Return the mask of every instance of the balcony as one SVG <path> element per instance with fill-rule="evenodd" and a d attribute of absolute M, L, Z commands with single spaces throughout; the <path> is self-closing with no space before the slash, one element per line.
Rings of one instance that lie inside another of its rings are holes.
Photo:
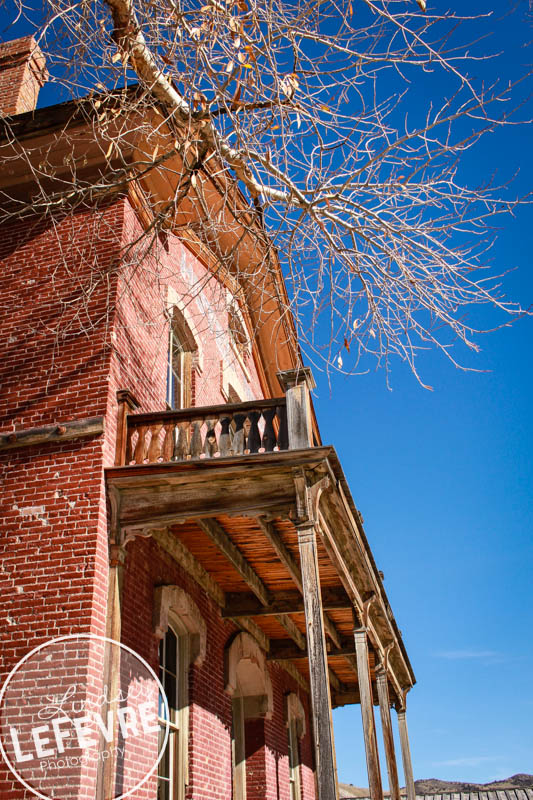
<path fill-rule="evenodd" d="M 285 397 L 248 402 L 152 413 L 134 413 L 134 403 L 128 393 L 119 393 L 116 465 L 105 472 L 111 508 L 111 564 L 120 564 L 119 553 L 138 536 L 149 537 L 186 569 L 219 606 L 221 615 L 253 635 L 271 659 L 282 663 L 312 694 L 318 735 L 327 737 L 317 720 L 329 717 L 331 707 L 377 698 L 378 674 L 386 675 L 387 698 L 399 708 L 404 708 L 405 694 L 416 682 L 378 571 L 335 449 L 321 444 L 312 412 L 307 375 L 301 382 L 293 376 L 287 381 Z"/>

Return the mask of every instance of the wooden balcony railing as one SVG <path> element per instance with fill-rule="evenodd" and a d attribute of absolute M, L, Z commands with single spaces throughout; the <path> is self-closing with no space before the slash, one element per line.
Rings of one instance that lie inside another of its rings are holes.
<path fill-rule="evenodd" d="M 180 410 L 145 413 L 133 413 L 138 404 L 128 390 L 118 391 L 119 406 L 115 465 L 119 466 L 205 459 L 279 451 L 313 446 L 313 436 L 308 384 L 294 381 L 294 385 L 288 384 L 285 397 L 258 400 L 242 403 L 188 408 Z"/>

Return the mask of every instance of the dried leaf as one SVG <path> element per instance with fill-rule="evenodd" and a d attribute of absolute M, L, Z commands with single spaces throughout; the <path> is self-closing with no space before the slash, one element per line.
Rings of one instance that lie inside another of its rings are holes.
<path fill-rule="evenodd" d="M 112 57 L 112 63 L 116 63 L 121 60 L 121 54 L 118 52 L 116 52 Z"/>
<path fill-rule="evenodd" d="M 108 158 L 109 158 L 113 150 L 114 144 L 114 143 L 112 140 L 105 155 L 106 160 Z"/>
<path fill-rule="evenodd" d="M 331 113 L 330 109 L 327 105 L 323 104 L 321 104 L 320 107 L 321 110 L 328 113 Z"/>
<path fill-rule="evenodd" d="M 229 74 L 233 71 L 234 67 L 234 61 L 229 61 L 226 67 L 225 71 L 228 75 Z"/>
<path fill-rule="evenodd" d="M 155 161 L 157 157 L 159 149 L 159 145 L 156 145 L 153 151 L 152 156 L 152 160 Z"/>

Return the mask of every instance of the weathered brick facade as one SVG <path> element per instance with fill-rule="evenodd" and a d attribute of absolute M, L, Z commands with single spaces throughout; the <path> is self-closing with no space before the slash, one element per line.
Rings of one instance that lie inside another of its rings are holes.
<path fill-rule="evenodd" d="M 121 196 L 62 219 L 14 224 L 2 232 L 0 286 L 3 307 L 0 323 L 0 336 L 4 345 L 0 371 L 0 431 L 6 432 L 100 415 L 105 416 L 105 435 L 92 439 L 22 448 L 0 454 L 0 476 L 2 496 L 1 598 L 2 676 L 32 648 L 52 637 L 77 632 L 105 633 L 108 565 L 108 539 L 104 468 L 113 464 L 118 389 L 127 386 L 140 401 L 142 412 L 165 408 L 169 322 L 164 313 L 165 296 L 187 301 L 187 315 L 199 337 L 199 357 L 194 369 L 194 401 L 196 405 L 225 402 L 224 379 L 241 390 L 243 400 L 261 396 L 260 384 L 251 359 L 246 374 L 236 358 L 229 359 L 226 306 L 219 299 L 227 291 L 175 236 L 144 257 L 141 268 L 124 247 L 138 236 L 141 226 L 126 197 Z M 187 797 L 225 800 L 231 796 L 231 699 L 224 689 L 224 651 L 237 629 L 231 622 L 224 622 L 216 605 L 189 575 L 152 541 L 139 540 L 129 543 L 124 575 L 123 640 L 157 668 L 158 646 L 152 624 L 154 588 L 165 583 L 182 587 L 195 602 L 208 626 L 207 656 L 202 666 L 190 669 L 189 776 Z M 289 800 L 288 749 L 284 699 L 289 690 L 299 693 L 308 711 L 307 695 L 280 665 L 268 665 L 274 692 L 273 718 L 246 722 L 248 800 Z M 310 721 L 301 744 L 301 780 L 305 799 L 315 797 Z M 7 800 L 24 797 L 24 790 L 1 765 L 0 795 Z M 153 800 L 156 791 L 154 778 L 134 796 Z M 203 281 L 200 300 L 190 301 L 191 287 Z"/>

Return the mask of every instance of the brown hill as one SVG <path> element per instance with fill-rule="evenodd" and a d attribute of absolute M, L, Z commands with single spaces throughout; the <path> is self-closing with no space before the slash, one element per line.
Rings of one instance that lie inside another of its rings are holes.
<path fill-rule="evenodd" d="M 433 778 L 429 779 L 423 779 L 415 781 L 416 795 L 452 793 L 463 793 L 483 791 L 498 790 L 533 788 L 533 775 L 529 774 L 519 773 L 508 778 L 483 784 L 454 781 L 445 781 Z M 344 800 L 351 798 L 369 798 L 369 788 L 356 787 L 350 784 L 339 783 L 339 796 Z M 385 792 L 386 798 L 389 793 Z"/>

